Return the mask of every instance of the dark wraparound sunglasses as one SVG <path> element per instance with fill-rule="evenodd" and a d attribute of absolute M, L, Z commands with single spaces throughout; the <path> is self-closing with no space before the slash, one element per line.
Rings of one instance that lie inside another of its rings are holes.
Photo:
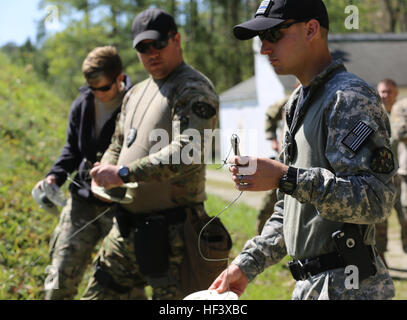
<path fill-rule="evenodd" d="M 88 87 L 93 91 L 97 91 L 106 92 L 110 90 L 113 85 L 116 81 L 114 81 L 110 84 L 102 87 L 97 88 L 90 86 Z"/>
<path fill-rule="evenodd" d="M 151 42 L 146 43 L 144 42 L 139 43 L 136 47 L 136 50 L 140 53 L 142 54 L 149 53 L 151 49 L 149 48 L 153 47 L 156 50 L 161 50 L 167 47 L 169 40 L 175 36 L 175 34 L 170 34 L 167 39 L 159 40 L 154 40 Z"/>
<path fill-rule="evenodd" d="M 264 31 L 259 32 L 259 37 L 261 41 L 267 40 L 268 41 L 274 43 L 278 42 L 283 37 L 283 33 L 279 30 L 283 29 L 287 29 L 291 26 L 297 23 L 307 22 L 303 20 L 299 20 L 301 21 L 296 21 L 278 26 Z"/>

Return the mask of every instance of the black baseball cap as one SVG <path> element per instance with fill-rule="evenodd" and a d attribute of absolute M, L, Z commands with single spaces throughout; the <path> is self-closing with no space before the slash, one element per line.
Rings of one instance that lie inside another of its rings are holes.
<path fill-rule="evenodd" d="M 275 27 L 279 25 L 287 20 L 292 19 L 299 21 L 303 20 L 306 21 L 313 19 L 319 20 L 321 26 L 329 30 L 329 19 L 326 7 L 322 0 L 264 0 L 261 3 L 255 15 L 255 18 L 234 27 L 233 31 L 236 38 L 240 40 L 247 40 L 257 36 L 259 32 Z"/>
<path fill-rule="evenodd" d="M 151 8 L 144 11 L 137 15 L 133 22 L 132 29 L 133 39 L 133 49 L 142 41 L 147 40 L 161 40 L 168 39 L 168 33 L 171 31 L 177 32 L 177 27 L 174 19 L 171 15 L 160 9 L 156 8 Z"/>

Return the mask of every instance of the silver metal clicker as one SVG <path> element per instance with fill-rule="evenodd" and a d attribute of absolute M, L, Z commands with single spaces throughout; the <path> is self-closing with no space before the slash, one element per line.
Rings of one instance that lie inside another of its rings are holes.
<path fill-rule="evenodd" d="M 238 136 L 235 134 L 233 134 L 231 140 L 231 142 L 235 157 L 236 156 L 240 156 L 240 152 L 239 147 L 240 140 Z"/>
<path fill-rule="evenodd" d="M 239 137 L 235 134 L 233 134 L 231 140 L 231 142 L 233 150 L 235 156 L 241 156 L 239 146 L 240 141 Z M 240 182 L 240 185 L 245 185 L 245 183 L 243 183 L 243 175 L 239 175 L 238 177 Z"/>

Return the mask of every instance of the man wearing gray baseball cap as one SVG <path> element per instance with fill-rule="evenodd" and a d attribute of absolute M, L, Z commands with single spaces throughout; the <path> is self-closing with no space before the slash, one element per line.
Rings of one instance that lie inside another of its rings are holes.
<path fill-rule="evenodd" d="M 160 45 L 164 46 L 164 43 L 169 40 L 169 36 L 168 36 L 170 32 L 177 33 L 177 26 L 175 22 L 173 17 L 164 11 L 156 8 L 151 8 L 140 13 L 134 20 L 132 26 L 133 40 L 133 48 L 137 48 L 138 45 L 145 40 L 161 41 Z M 161 48 L 155 48 L 158 49 L 163 49 Z"/>
<path fill-rule="evenodd" d="M 229 288 L 240 296 L 248 284 L 267 267 L 278 263 L 287 255 L 293 258 L 289 265 L 293 278 L 297 281 L 292 298 L 306 300 L 367 300 L 390 299 L 394 297 L 394 288 L 392 280 L 375 247 L 374 234 L 375 224 L 386 219 L 390 215 L 395 193 L 392 179 L 397 171 L 397 163 L 391 150 L 390 139 L 390 125 L 376 90 L 354 74 L 348 73 L 342 62 L 333 60 L 328 49 L 328 37 L 329 21 L 327 11 L 322 0 L 277 0 L 262 2 L 253 19 L 235 27 L 233 32 L 237 38 L 243 40 L 259 36 L 262 42 L 261 53 L 267 55 L 276 73 L 296 75 L 301 84 L 294 92 L 285 106 L 287 123 L 283 151 L 279 161 L 259 158 L 233 157 L 229 161 L 232 165 L 233 180 L 240 191 L 263 191 L 279 189 L 277 202 L 272 216 L 266 223 L 260 235 L 248 241 L 242 251 L 228 268 L 215 281 L 210 288 L 222 293 Z M 247 163 L 255 163 L 257 168 L 247 168 Z"/>
<path fill-rule="evenodd" d="M 219 98 L 213 85 L 208 78 L 184 62 L 181 44 L 181 36 L 173 19 L 168 13 L 156 8 L 151 8 L 138 14 L 133 23 L 133 43 L 140 61 L 149 75 L 147 79 L 135 85 L 125 97 L 112 142 L 101 161 L 90 173 L 93 186 L 109 190 L 136 183 L 138 187 L 127 190 L 130 202 L 117 204 L 114 208 L 115 216 L 113 228 L 104 241 L 94 264 L 95 270 L 82 299 L 116 300 L 145 298 L 144 289 L 149 285 L 152 289 L 152 298 L 159 300 L 181 299 L 193 292 L 207 288 L 221 270 L 226 267 L 226 261 L 208 262 L 198 254 L 197 239 L 201 229 L 210 219 L 205 210 L 204 203 L 206 199 L 205 186 L 206 168 L 203 157 L 210 148 L 210 139 L 199 140 L 193 154 L 199 153 L 199 161 L 190 158 L 190 132 L 196 132 L 203 138 L 208 130 L 215 131 L 219 109 Z M 220 220 L 216 220 L 206 231 L 207 240 L 203 239 L 202 249 L 211 259 L 215 256 L 227 257 L 231 246 L 230 236 Z"/>

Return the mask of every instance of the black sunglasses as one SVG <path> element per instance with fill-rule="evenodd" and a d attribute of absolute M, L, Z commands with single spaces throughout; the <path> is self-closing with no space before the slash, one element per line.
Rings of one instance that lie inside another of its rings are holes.
<path fill-rule="evenodd" d="M 270 42 L 275 43 L 282 39 L 283 35 L 283 33 L 279 30 L 284 29 L 286 29 L 295 24 L 298 23 L 307 22 L 303 20 L 299 20 L 301 21 L 296 21 L 278 26 L 264 31 L 259 32 L 258 35 L 261 41 L 262 41 L 266 40 Z"/>
<path fill-rule="evenodd" d="M 97 88 L 90 86 L 88 87 L 93 91 L 97 91 L 106 92 L 110 90 L 113 85 L 117 81 L 113 81 L 111 84 L 101 87 Z"/>
<path fill-rule="evenodd" d="M 150 48 L 152 47 L 156 50 L 161 50 L 168 46 L 169 39 L 174 37 L 176 35 L 174 34 L 170 34 L 168 37 L 168 38 L 161 40 L 154 40 L 151 42 L 146 43 L 144 42 L 139 43 L 136 47 L 136 49 L 139 53 L 143 54 L 148 53 L 150 52 Z"/>

